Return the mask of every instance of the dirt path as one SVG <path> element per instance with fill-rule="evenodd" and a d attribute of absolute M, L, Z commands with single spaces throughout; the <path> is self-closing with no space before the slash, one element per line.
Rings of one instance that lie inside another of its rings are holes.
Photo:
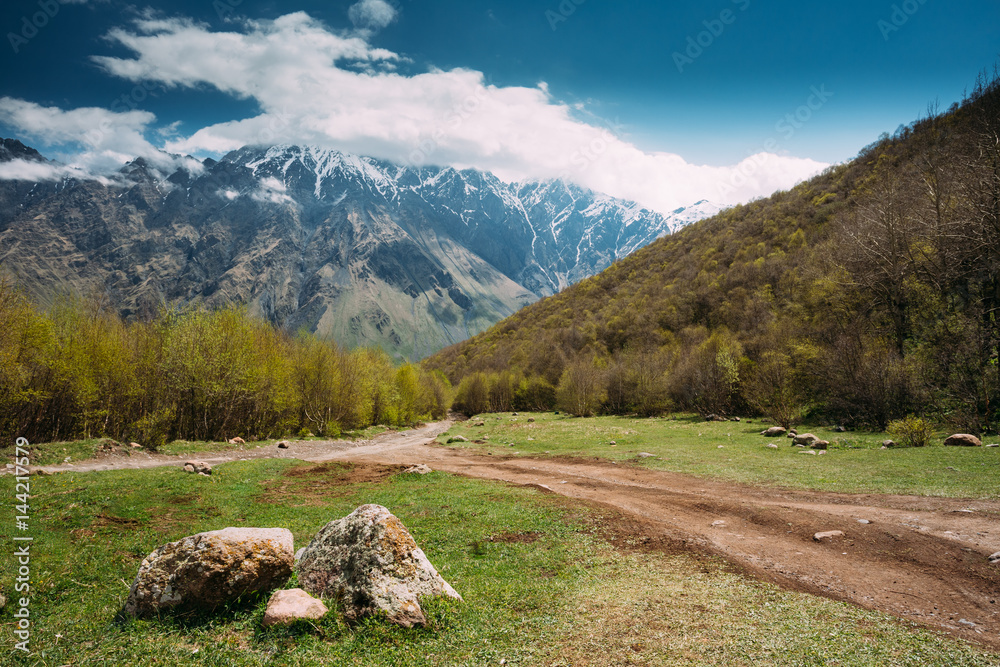
<path fill-rule="evenodd" d="M 286 450 L 271 448 L 182 457 L 148 456 L 45 467 L 46 472 L 102 470 L 179 465 L 192 458 L 213 464 L 257 458 L 295 458 L 312 462 L 342 461 L 402 465 L 426 464 L 439 471 L 524 485 L 613 508 L 623 515 L 618 529 L 650 549 L 683 550 L 718 555 L 747 573 L 792 589 L 817 594 L 879 610 L 1000 650 L 1000 565 L 990 565 L 987 557 L 1000 549 L 1000 501 L 970 501 L 906 496 L 854 495 L 750 487 L 611 463 L 603 460 L 508 458 L 435 445 L 431 440 L 451 427 L 451 422 L 441 422 L 412 431 L 385 434 L 363 442 L 295 442 Z M 815 533 L 842 530 L 843 536 L 816 542 Z"/>
<path fill-rule="evenodd" d="M 368 450 L 343 451 L 328 459 L 385 464 L 426 464 L 437 470 L 524 485 L 611 507 L 623 513 L 635 540 L 666 551 L 685 550 L 719 555 L 747 573 L 783 586 L 876 609 L 1000 650 L 1000 565 L 990 565 L 987 557 L 1000 549 L 1000 501 L 970 501 L 906 496 L 856 495 L 758 488 L 615 464 L 603 460 L 503 458 L 429 444 L 383 452 Z M 815 533 L 841 530 L 844 536 L 816 542 Z"/>

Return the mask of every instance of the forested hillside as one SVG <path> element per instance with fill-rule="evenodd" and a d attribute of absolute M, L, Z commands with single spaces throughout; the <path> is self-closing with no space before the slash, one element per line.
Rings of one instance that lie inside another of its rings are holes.
<path fill-rule="evenodd" d="M 890 420 L 914 414 L 979 433 L 996 429 L 1000 394 L 998 367 L 1000 284 L 1000 85 L 995 77 L 982 79 L 965 101 L 943 113 L 931 110 L 925 118 L 863 149 L 857 158 L 787 192 L 729 210 L 646 247 L 594 277 L 523 310 L 475 338 L 447 349 L 425 362 L 460 384 L 456 406 L 470 412 L 491 409 L 559 407 L 578 415 L 596 412 L 655 414 L 674 408 L 726 415 L 760 412 L 788 425 L 808 415 L 851 426 L 885 427 Z"/>
<path fill-rule="evenodd" d="M 127 322 L 103 301 L 63 298 L 45 312 L 38 309 L 10 281 L 0 276 L 0 436 L 12 443 L 14 435 L 38 442 L 107 436 L 136 442 L 152 450 L 173 439 L 216 440 L 238 436 L 256 439 L 308 432 L 327 437 L 376 424 L 407 425 L 420 419 L 445 416 L 451 401 L 450 386 L 441 378 L 412 364 L 396 365 L 385 351 L 367 348 L 348 351 L 306 332 L 291 337 L 264 320 L 250 316 L 244 306 L 215 310 L 164 311 L 147 322 Z"/>

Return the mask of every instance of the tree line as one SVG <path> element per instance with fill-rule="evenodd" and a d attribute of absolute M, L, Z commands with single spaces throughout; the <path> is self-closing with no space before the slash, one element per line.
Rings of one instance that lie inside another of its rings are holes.
<path fill-rule="evenodd" d="M 309 433 L 326 437 L 378 424 L 403 427 L 421 419 L 445 417 L 451 403 L 451 387 L 443 376 L 410 363 L 395 365 L 386 352 L 372 348 L 348 351 L 308 333 L 290 335 L 234 306 L 219 310 L 165 310 L 148 322 L 127 322 L 96 299 L 62 298 L 45 311 L 32 304 L 10 279 L 0 277 L 0 436 L 9 441 L 16 436 L 39 442 L 106 436 L 155 448 L 173 439 L 218 440 L 239 436 L 249 440 Z"/>
<path fill-rule="evenodd" d="M 883 429 L 892 421 L 913 415 L 978 434 L 997 430 L 1000 413 L 1000 78 L 982 76 L 966 100 L 943 113 L 930 108 L 926 117 L 864 148 L 852 163 L 837 166 L 787 192 L 739 206 L 658 241 L 558 295 L 532 305 L 479 336 L 436 354 L 424 365 L 444 372 L 457 387 L 456 406 L 468 412 L 511 405 L 525 409 L 534 401 L 575 414 L 654 414 L 674 409 L 693 410 L 705 415 L 764 414 L 785 426 L 806 418 Z"/>

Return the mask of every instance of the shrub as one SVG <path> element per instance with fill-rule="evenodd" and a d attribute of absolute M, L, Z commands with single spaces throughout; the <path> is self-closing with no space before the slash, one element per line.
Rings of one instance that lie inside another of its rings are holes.
<path fill-rule="evenodd" d="M 899 443 L 905 446 L 916 447 L 923 447 L 929 445 L 933 432 L 930 424 L 925 419 L 915 417 L 911 415 L 903 419 L 892 421 L 888 426 L 887 432 L 895 438 Z"/>

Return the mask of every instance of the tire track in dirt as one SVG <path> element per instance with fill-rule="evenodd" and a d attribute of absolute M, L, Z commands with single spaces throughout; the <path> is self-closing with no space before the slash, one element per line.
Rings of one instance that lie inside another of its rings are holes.
<path fill-rule="evenodd" d="M 1000 502 L 866 494 L 856 495 L 751 487 L 591 459 L 500 457 L 440 446 L 434 442 L 382 452 L 376 449 L 340 452 L 328 460 L 404 465 L 425 464 L 444 472 L 532 487 L 611 508 L 630 517 L 637 538 L 676 549 L 721 556 L 741 571 L 790 589 L 821 595 L 890 614 L 1000 651 L 1000 566 L 989 564 L 988 556 L 1000 549 Z M 825 531 L 843 531 L 843 537 L 815 541 L 814 534 Z"/>

